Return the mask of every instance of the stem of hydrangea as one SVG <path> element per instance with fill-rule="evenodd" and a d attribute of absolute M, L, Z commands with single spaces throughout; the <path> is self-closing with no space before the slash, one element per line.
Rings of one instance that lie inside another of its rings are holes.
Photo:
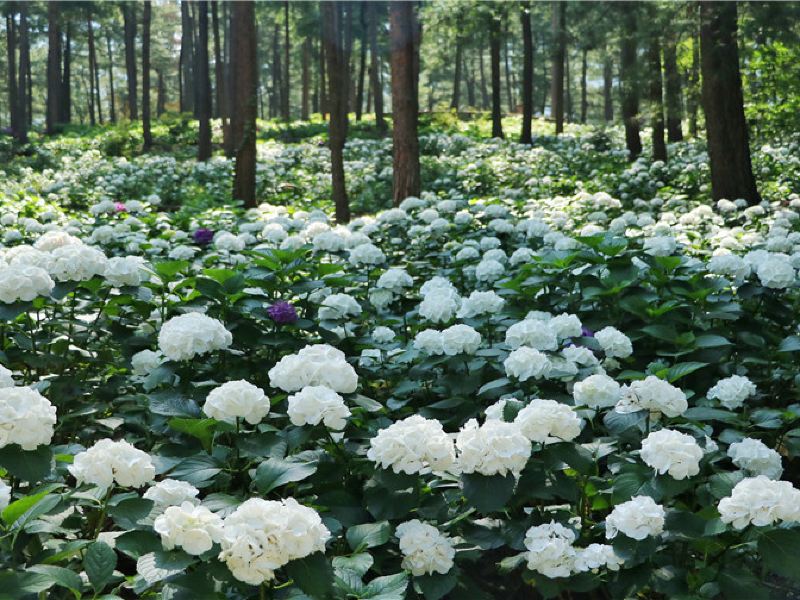
<path fill-rule="evenodd" d="M 107 491 L 102 502 L 101 508 L 98 517 L 93 533 L 92 538 L 96 540 L 101 532 L 103 527 L 107 512 L 108 503 L 111 496 L 113 489 L 112 485 Z"/>

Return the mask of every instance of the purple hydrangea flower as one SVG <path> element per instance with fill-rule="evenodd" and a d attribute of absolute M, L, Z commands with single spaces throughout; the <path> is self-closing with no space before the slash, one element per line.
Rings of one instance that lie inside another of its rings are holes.
<path fill-rule="evenodd" d="M 214 234 L 212 230 L 205 228 L 198 228 L 193 234 L 193 238 L 196 243 L 200 245 L 207 245 L 213 240 Z"/>
<path fill-rule="evenodd" d="M 298 320 L 298 316 L 295 307 L 287 301 L 277 301 L 268 308 L 267 312 L 270 318 L 278 325 L 295 323 Z"/>
<path fill-rule="evenodd" d="M 594 337 L 594 332 L 590 329 L 587 327 L 583 326 L 581 330 L 581 333 L 582 337 Z"/>

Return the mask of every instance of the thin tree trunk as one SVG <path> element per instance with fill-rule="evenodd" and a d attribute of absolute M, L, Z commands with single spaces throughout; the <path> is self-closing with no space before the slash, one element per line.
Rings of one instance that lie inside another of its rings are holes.
<path fill-rule="evenodd" d="M 370 48 L 370 57 L 371 67 L 370 71 L 372 92 L 373 92 L 376 126 L 378 132 L 382 134 L 386 132 L 387 128 L 384 116 L 383 93 L 383 89 L 381 83 L 381 60 L 377 40 L 377 3 L 373 1 L 367 2 L 368 22 L 368 33 Z"/>
<path fill-rule="evenodd" d="M 667 161 L 667 150 L 664 137 L 664 121 L 663 90 L 661 64 L 661 47 L 659 35 L 653 31 L 650 36 L 648 51 L 648 58 L 650 75 L 649 98 L 650 102 L 653 155 L 654 160 Z"/>
<path fill-rule="evenodd" d="M 284 5 L 284 74 L 282 84 L 283 88 L 282 99 L 282 116 L 284 121 L 289 122 L 291 118 L 290 109 L 290 93 L 291 89 L 290 78 L 290 23 L 289 25 L 290 18 L 289 1 L 285 0 Z"/>
<path fill-rule="evenodd" d="M 320 112 L 324 121 L 329 112 L 328 91 L 326 73 L 326 62 L 324 36 L 324 26 L 319 49 L 319 83 L 320 89 L 319 93 L 320 97 Z"/>
<path fill-rule="evenodd" d="M 16 42 L 17 30 L 15 22 L 14 9 L 10 7 L 6 19 L 8 83 L 8 93 L 9 111 L 11 131 L 13 136 L 18 139 L 20 135 L 19 98 L 17 86 L 16 51 Z"/>
<path fill-rule="evenodd" d="M 456 35 L 455 61 L 454 68 L 453 87 L 450 108 L 458 112 L 460 108 L 460 94 L 462 71 L 462 63 L 463 59 L 462 55 L 463 49 L 463 43 L 460 35 Z"/>
<path fill-rule="evenodd" d="M 629 160 L 633 161 L 641 154 L 642 148 L 639 123 L 639 102 L 638 87 L 639 81 L 636 57 L 637 51 L 637 30 L 638 26 L 637 7 L 636 2 L 624 2 L 623 33 L 621 40 L 620 75 L 621 83 L 621 105 L 622 117 L 625 128 L 626 145 L 629 155 Z"/>
<path fill-rule="evenodd" d="M 683 140 L 682 127 L 682 117 L 680 75 L 677 63 L 677 41 L 674 32 L 670 30 L 665 35 L 663 52 L 664 56 L 665 93 L 667 134 L 669 142 L 674 142 Z"/>
<path fill-rule="evenodd" d="M 270 114 L 271 117 L 276 117 L 280 115 L 283 104 L 282 95 L 283 89 L 281 81 L 283 74 L 281 62 L 280 43 L 281 30 L 280 25 L 277 21 L 274 25 L 273 40 L 272 91 Z"/>
<path fill-rule="evenodd" d="M 182 81 L 181 88 L 181 104 L 180 108 L 181 112 L 195 112 L 195 108 L 194 101 L 195 97 L 194 70 L 195 59 L 193 25 L 190 10 L 190 3 L 186 0 L 181 0 L 181 35 L 180 68 Z"/>
<path fill-rule="evenodd" d="M 520 143 L 528 144 L 532 144 L 532 125 L 533 105 L 532 101 L 533 87 L 533 45 L 530 12 L 530 2 L 525 2 L 520 8 L 523 43 L 522 99 L 523 107 L 522 128 L 520 138 Z"/>
<path fill-rule="evenodd" d="M 97 69 L 93 24 L 91 9 L 87 9 L 87 21 L 89 64 L 89 79 L 91 83 L 89 97 L 89 112 L 91 125 L 95 126 L 95 95 L 93 91 L 93 86 Z M 98 100 L 98 109 L 99 107 L 99 98 Z"/>
<path fill-rule="evenodd" d="M 150 85 L 150 61 L 151 13 L 152 9 L 151 4 L 151 0 L 144 0 L 143 7 L 142 30 L 142 115 L 143 137 L 143 146 L 145 151 L 149 150 L 152 146 L 151 118 Z"/>
<path fill-rule="evenodd" d="M 613 119 L 613 98 L 612 94 L 613 84 L 613 60 L 611 54 L 607 52 L 606 53 L 603 66 L 603 86 L 604 108 L 604 120 L 610 123 Z"/>
<path fill-rule="evenodd" d="M 72 23 L 67 23 L 66 29 L 63 62 L 62 91 L 62 100 L 60 120 L 64 123 L 71 123 L 72 85 Z M 97 101 L 99 110 L 99 92 Z M 102 115 L 99 119 L 102 124 Z M 95 58 L 95 66 L 96 64 L 96 56 Z"/>
<path fill-rule="evenodd" d="M 128 95 L 127 101 L 129 118 L 133 120 L 138 119 L 137 88 L 136 49 L 135 47 L 136 37 L 136 5 L 133 3 L 126 2 L 121 5 L 124 21 L 125 54 Z"/>
<path fill-rule="evenodd" d="M 698 35 L 694 35 L 692 47 L 692 60 L 689 78 L 689 89 L 687 107 L 689 114 L 689 132 L 692 137 L 696 137 L 698 132 L 698 116 L 699 100 L 698 100 L 700 84 L 700 39 Z"/>
<path fill-rule="evenodd" d="M 485 73 L 484 58 L 484 50 L 482 42 L 479 46 L 479 59 L 478 57 L 480 82 L 481 98 L 482 102 L 481 107 L 484 110 L 488 108 L 489 104 L 489 98 Z"/>
<path fill-rule="evenodd" d="M 157 78 L 157 98 L 156 113 L 159 117 L 165 112 L 166 98 L 166 91 L 163 70 L 159 68 L 156 70 Z"/>
<path fill-rule="evenodd" d="M 60 120 L 62 88 L 62 57 L 60 19 L 60 1 L 52 0 L 47 4 L 48 29 L 47 91 L 46 130 L 48 134 L 55 134 Z"/>
<path fill-rule="evenodd" d="M 198 12 L 198 34 L 197 61 L 198 69 L 197 73 L 199 130 L 198 145 L 198 161 L 204 161 L 211 157 L 211 88 L 209 70 L 208 39 L 208 0 L 198 0 L 196 5 Z"/>
<path fill-rule="evenodd" d="M 355 103 L 355 113 L 356 121 L 360 121 L 362 116 L 363 103 L 364 99 L 364 89 L 366 68 L 367 46 L 366 23 L 366 4 L 360 3 L 360 29 L 361 33 L 360 42 L 360 60 L 357 84 L 356 98 Z"/>
<path fill-rule="evenodd" d="M 501 107 L 501 85 L 500 62 L 500 25 L 499 18 L 489 12 L 490 58 L 492 105 L 492 138 L 503 138 Z"/>
<path fill-rule="evenodd" d="M 344 29 L 345 9 L 344 3 L 326 1 L 321 3 L 323 31 L 323 40 L 328 70 L 330 110 L 329 131 L 329 143 L 331 155 L 331 174 L 332 192 L 337 222 L 346 224 L 350 219 L 349 203 L 346 188 L 343 151 L 347 133 L 348 122 L 347 105 L 347 88 L 349 84 L 349 59 Z"/>
<path fill-rule="evenodd" d="M 551 112 L 555 122 L 555 131 L 556 135 L 563 133 L 564 117 L 564 82 L 566 37 L 565 24 L 565 15 L 566 3 L 557 1 L 553 3 L 552 18 L 552 27 L 553 37 L 551 95 Z"/>
<path fill-rule="evenodd" d="M 509 40 L 507 27 L 505 32 L 504 55 L 505 78 L 508 107 L 509 112 L 513 113 L 516 107 L 516 103 L 514 95 L 514 85 L 512 79 L 510 64 Z"/>
<path fill-rule="evenodd" d="M 117 119 L 115 96 L 113 66 L 113 57 L 110 31 L 106 31 L 106 41 L 108 57 L 109 96 L 110 102 L 110 118 L 112 123 L 116 123 Z"/>
<path fill-rule="evenodd" d="M 199 63 L 199 35 L 197 23 L 198 23 L 198 8 L 196 0 L 192 0 L 189 5 L 189 12 L 190 16 L 193 53 L 192 54 L 192 64 L 194 85 L 193 87 L 194 97 L 193 95 L 194 109 L 193 114 L 194 118 L 199 120 L 199 109 L 201 90 L 202 85 L 199 80 L 199 72 L 200 68 Z"/>
<path fill-rule="evenodd" d="M 464 76 L 467 92 L 467 102 L 470 107 L 476 107 L 476 85 L 474 73 L 474 69 L 466 57 L 462 57 Z"/>
<path fill-rule="evenodd" d="M 301 120 L 305 121 L 309 120 L 310 76 L 311 46 L 311 37 L 305 37 L 302 48 L 301 81 Z"/>
<path fill-rule="evenodd" d="M 587 62 L 588 49 L 583 47 L 581 58 L 581 94 L 580 117 L 580 123 L 585 124 L 587 120 L 588 107 L 587 90 L 587 71 L 588 67 Z"/>
<path fill-rule="evenodd" d="M 572 88 L 572 82 L 570 66 L 571 64 L 569 52 L 565 52 L 565 122 L 574 122 L 574 108 Z"/>
<path fill-rule="evenodd" d="M 231 115 L 235 153 L 235 173 L 233 185 L 233 199 L 244 201 L 244 205 L 249 208 L 256 206 L 255 184 L 256 180 L 256 94 L 257 66 L 254 3 L 243 1 L 231 2 L 231 64 L 236 65 L 236 69 L 231 69 L 233 101 Z"/>
<path fill-rule="evenodd" d="M 222 112 L 224 116 L 223 137 L 223 147 L 224 153 L 227 158 L 234 158 L 234 145 L 232 128 L 233 84 L 231 62 L 231 16 L 230 3 L 226 2 L 222 6 L 223 10 L 222 15 L 224 38 L 222 46 L 223 52 L 222 60 L 223 66 L 223 77 Z"/>
<path fill-rule="evenodd" d="M 223 107 L 224 97 L 224 78 L 220 38 L 219 17 L 218 10 L 219 0 L 211 0 L 213 40 L 213 47 L 215 68 L 214 76 L 215 98 L 213 114 L 214 118 L 219 118 L 222 122 L 223 132 L 225 127 L 225 120 L 226 114 Z"/>
<path fill-rule="evenodd" d="M 391 86 L 392 90 L 393 122 L 393 199 L 395 207 L 408 196 L 419 196 L 421 189 L 418 133 L 417 129 L 418 121 L 417 50 L 417 26 L 413 3 L 393 0 L 390 5 Z"/>
<path fill-rule="evenodd" d="M 737 7 L 735 3 L 720 3 L 704 1 L 700 3 L 702 91 L 702 99 L 706 120 L 706 133 L 711 172 L 712 194 L 714 200 L 743 198 L 751 205 L 758 204 L 761 200 L 752 171 L 747 124 L 744 116 L 743 97 L 737 42 Z"/>

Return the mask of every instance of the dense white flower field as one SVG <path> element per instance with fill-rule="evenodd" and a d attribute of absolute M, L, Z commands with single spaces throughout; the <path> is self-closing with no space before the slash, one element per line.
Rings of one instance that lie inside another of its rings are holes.
<path fill-rule="evenodd" d="M 395 207 L 338 227 L 315 204 L 326 194 L 325 151 L 311 144 L 263 145 L 259 179 L 265 200 L 291 190 L 310 210 L 266 204 L 245 213 L 227 209 L 163 211 L 191 195 L 212 199 L 226 187 L 231 166 L 222 159 L 201 166 L 167 157 L 107 160 L 94 150 L 65 147 L 55 152 L 57 169 L 22 169 L 4 181 L 0 221 L 0 435 L 2 594 L 57 597 L 274 598 L 525 598 L 570 592 L 572 597 L 769 598 L 771 588 L 791 587 L 800 546 L 800 492 L 795 486 L 800 440 L 798 293 L 800 214 L 797 143 L 763 148 L 756 156 L 768 200 L 752 208 L 740 201 L 704 202 L 705 156 L 691 144 L 675 146 L 671 163 L 624 163 L 623 153 L 597 136 L 542 140 L 543 148 L 435 134 L 423 139 L 430 190 Z M 347 151 L 352 190 L 387 190 L 388 142 L 355 140 Z"/>

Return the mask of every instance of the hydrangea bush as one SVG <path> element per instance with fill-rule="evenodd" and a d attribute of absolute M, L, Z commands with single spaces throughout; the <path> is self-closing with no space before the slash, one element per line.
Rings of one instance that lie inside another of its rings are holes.
<path fill-rule="evenodd" d="M 675 148 L 674 162 L 624 166 L 619 149 L 596 150 L 589 137 L 543 142 L 540 148 L 431 135 L 423 143 L 443 154 L 430 191 L 383 212 L 336 227 L 323 210 L 292 210 L 266 203 L 251 211 L 215 210 L 188 217 L 159 211 L 154 189 L 181 186 L 167 176 L 190 168 L 172 159 L 149 157 L 136 167 L 117 159 L 91 173 L 64 157 L 63 190 L 82 189 L 88 212 L 65 212 L 24 193 L 0 210 L 0 476 L 2 594 L 60 597 L 396 599 L 574 597 L 768 598 L 770 589 L 791 587 L 800 546 L 800 491 L 795 487 L 800 440 L 797 309 L 800 260 L 800 201 L 791 180 L 774 181 L 761 205 L 748 208 L 734 199 L 711 206 L 686 199 L 702 193 L 703 155 L 689 144 Z M 295 175 L 301 150 L 268 145 L 262 169 L 279 181 Z M 367 171 L 385 159 L 370 142 L 361 140 L 348 149 Z M 193 167 L 211 189 L 225 185 L 229 164 Z M 355 187 L 373 184 L 355 168 Z M 138 191 L 130 182 L 139 174 L 149 183 Z M 54 175 L 30 172 L 33 185 Z M 304 180 L 318 180 L 309 159 Z"/>

